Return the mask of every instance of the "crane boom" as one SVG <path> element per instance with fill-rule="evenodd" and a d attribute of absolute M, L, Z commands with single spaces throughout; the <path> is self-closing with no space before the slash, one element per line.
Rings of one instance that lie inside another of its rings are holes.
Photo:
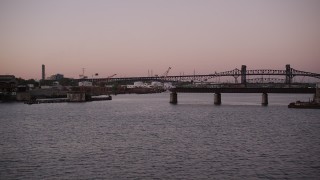
<path fill-rule="evenodd" d="M 170 66 L 163 75 L 163 77 L 167 77 L 169 72 L 171 68 Z"/>
<path fill-rule="evenodd" d="M 107 77 L 107 79 L 111 78 L 117 75 L 118 74 L 114 74 L 112 75 Z"/>
<path fill-rule="evenodd" d="M 100 86 L 104 86 L 109 82 L 110 78 L 111 78 L 117 75 L 118 74 L 114 74 L 112 75 L 111 75 L 105 78 L 102 79 L 104 80 L 100 80 Z"/>

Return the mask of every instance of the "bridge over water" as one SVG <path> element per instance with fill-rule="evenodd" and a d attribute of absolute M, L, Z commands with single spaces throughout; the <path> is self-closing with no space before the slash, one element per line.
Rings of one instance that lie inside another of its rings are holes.
<path fill-rule="evenodd" d="M 118 82 L 151 81 L 170 82 L 199 82 L 204 84 L 200 87 L 195 86 L 191 87 L 181 87 L 177 86 L 171 90 L 170 99 L 170 103 L 176 104 L 178 102 L 177 97 L 177 93 L 214 93 L 214 104 L 218 105 L 221 104 L 221 93 L 262 93 L 262 105 L 268 105 L 268 93 L 298 93 L 317 94 L 320 98 L 320 91 L 316 88 L 315 83 L 311 87 L 310 84 L 297 83 L 292 80 L 296 77 L 308 77 L 319 80 L 320 78 L 320 74 L 293 69 L 288 63 L 284 69 L 279 70 L 273 69 L 264 69 L 248 70 L 246 65 L 242 65 L 240 70 L 237 68 L 229 71 L 217 72 L 211 74 L 199 75 L 165 76 L 132 77 L 125 77 L 119 78 L 115 77 L 111 78 L 96 78 L 91 80 L 95 82 L 107 82 L 111 83 Z M 226 84 L 219 86 L 215 83 L 213 88 L 209 82 L 209 81 L 221 77 L 234 77 L 234 83 L 226 87 Z M 237 80 L 240 76 L 240 82 Z M 80 81 L 84 79 L 77 79 Z"/>
<path fill-rule="evenodd" d="M 262 100 L 261 104 L 264 105 L 268 105 L 268 93 L 280 93 L 301 94 L 315 94 L 320 95 L 320 91 L 318 88 L 314 87 L 247 87 L 243 87 L 199 87 L 201 88 L 195 87 L 177 87 L 170 90 L 171 91 L 170 98 L 170 103 L 175 104 L 179 103 L 178 102 L 178 98 L 177 93 L 213 93 L 214 95 L 214 104 L 216 105 L 220 105 L 221 103 L 221 94 L 224 93 L 262 93 Z"/>
<path fill-rule="evenodd" d="M 275 83 L 282 83 L 289 84 L 293 83 L 294 77 L 310 77 L 320 79 L 320 74 L 316 73 L 309 72 L 293 69 L 289 64 L 285 66 L 285 68 L 280 70 L 272 69 L 264 69 L 248 70 L 246 65 L 242 65 L 240 69 L 236 68 L 232 70 L 228 71 L 211 73 L 212 74 L 196 74 L 190 75 L 168 76 L 152 76 L 130 77 L 124 77 L 102 78 L 95 78 L 91 81 L 98 82 L 107 82 L 109 83 L 120 82 L 149 81 L 172 82 L 198 81 L 196 82 L 207 82 L 213 79 L 224 77 L 232 77 L 235 79 L 234 83 L 242 83 L 240 84 L 268 82 Z M 78 81 L 82 81 L 84 79 L 77 79 Z M 237 80 L 240 76 L 240 82 Z M 270 76 L 267 79 L 266 76 Z"/>
<path fill-rule="evenodd" d="M 273 69 L 264 69 L 248 70 L 246 65 L 242 65 L 240 70 L 237 68 L 229 71 L 217 72 L 210 74 L 200 75 L 192 74 L 194 75 L 166 76 L 131 77 L 124 77 L 120 78 L 116 77 L 110 78 L 96 78 L 91 80 L 95 82 L 107 82 L 111 83 L 120 82 L 149 81 L 172 82 L 199 82 L 203 84 L 199 87 L 195 85 L 189 87 L 185 87 L 177 85 L 175 88 L 171 89 L 170 99 L 170 103 L 176 104 L 178 102 L 177 93 L 214 93 L 214 104 L 218 105 L 221 104 L 221 93 L 262 93 L 262 105 L 268 105 L 268 93 L 300 93 L 315 94 L 320 97 L 320 90 L 316 88 L 315 83 L 313 85 L 294 82 L 293 79 L 296 77 L 308 77 L 319 80 L 320 78 L 320 74 L 293 69 L 288 63 L 284 69 L 279 70 Z M 233 77 L 235 81 L 233 83 L 218 85 L 214 83 L 208 83 L 210 80 L 221 77 Z M 240 76 L 240 82 L 237 81 Z M 84 79 L 77 79 L 80 81 Z"/>

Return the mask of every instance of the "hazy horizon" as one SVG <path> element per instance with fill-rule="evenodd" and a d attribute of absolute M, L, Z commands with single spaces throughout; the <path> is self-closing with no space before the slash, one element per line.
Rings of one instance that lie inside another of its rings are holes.
<path fill-rule="evenodd" d="M 46 76 L 59 73 L 69 77 L 77 78 L 84 67 L 87 77 L 99 72 L 99 77 L 105 77 L 116 73 L 117 77 L 130 76 L 147 76 L 149 71 L 160 75 L 164 73 L 168 67 L 172 67 L 169 75 L 193 74 L 195 69 L 197 74 L 206 74 L 239 68 L 243 65 L 247 65 L 247 69 L 285 69 L 285 64 L 290 64 L 292 68 L 316 73 L 320 73 L 320 0 L 243 0 L 239 1 L 227 0 L 181 0 L 159 1 L 138 0 L 134 1 L 98 0 L 54 0 L 0 0 L 0 74 L 12 74 L 18 77 L 41 79 L 41 65 L 46 64 Z"/>

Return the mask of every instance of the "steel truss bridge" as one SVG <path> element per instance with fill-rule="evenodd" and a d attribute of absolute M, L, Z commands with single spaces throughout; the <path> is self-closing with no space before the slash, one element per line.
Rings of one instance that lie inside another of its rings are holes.
<path fill-rule="evenodd" d="M 184 82 L 188 81 L 199 82 L 207 82 L 215 78 L 224 77 L 232 77 L 235 79 L 235 83 L 247 84 L 248 83 L 280 83 L 291 84 L 294 77 L 310 77 L 320 79 L 320 74 L 298 70 L 291 68 L 289 64 L 287 64 L 284 70 L 263 69 L 253 70 L 247 70 L 246 65 L 242 65 L 241 69 L 237 68 L 229 71 L 220 72 L 216 72 L 212 74 L 200 75 L 193 75 L 171 76 L 161 76 L 139 77 L 128 77 L 116 78 L 118 77 L 110 78 L 95 78 L 91 81 L 98 82 L 106 82 L 110 83 L 121 82 L 149 81 L 172 82 Z M 262 77 L 249 79 L 252 75 L 254 77 L 261 76 Z M 264 76 L 272 76 L 272 78 L 262 78 Z M 77 79 L 78 81 L 82 81 L 84 79 Z M 237 80 L 240 76 L 240 82 Z"/>

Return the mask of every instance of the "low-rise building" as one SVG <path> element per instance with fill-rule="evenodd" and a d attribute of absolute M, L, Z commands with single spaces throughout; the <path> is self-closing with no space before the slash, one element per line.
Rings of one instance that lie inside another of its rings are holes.
<path fill-rule="evenodd" d="M 82 81 L 78 83 L 78 86 L 92 86 L 92 82 L 88 81 Z"/>
<path fill-rule="evenodd" d="M 50 75 L 49 80 L 53 80 L 57 81 L 63 79 L 64 77 L 64 75 L 62 74 L 56 74 L 51 76 Z"/>
<path fill-rule="evenodd" d="M 17 86 L 17 81 L 14 75 L 0 75 L 0 92 L 12 92 Z"/>

